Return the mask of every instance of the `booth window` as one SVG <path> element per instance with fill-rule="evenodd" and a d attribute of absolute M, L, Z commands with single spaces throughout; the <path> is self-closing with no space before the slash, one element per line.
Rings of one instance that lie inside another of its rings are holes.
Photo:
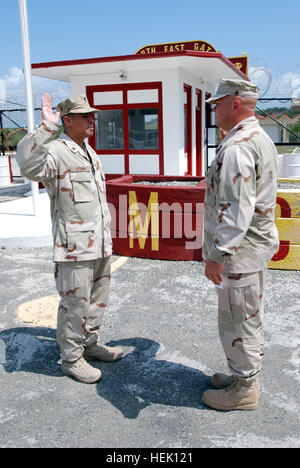
<path fill-rule="evenodd" d="M 104 169 L 112 171 L 116 166 L 115 160 L 122 161 L 122 171 L 126 174 L 140 172 L 143 168 L 147 171 L 151 170 L 158 174 L 164 174 L 163 146 L 162 87 L 162 82 L 149 82 L 145 83 L 124 83 L 109 85 L 86 86 L 86 93 L 92 107 L 98 108 L 101 112 L 95 115 L 95 134 L 88 140 L 91 145 L 101 157 Z"/>
<path fill-rule="evenodd" d="M 129 109 L 128 113 L 129 129 L 129 149 L 153 149 L 158 150 L 158 109 Z"/>
<path fill-rule="evenodd" d="M 123 113 L 123 110 L 104 110 L 98 114 L 95 114 L 95 146 L 96 150 L 109 149 L 123 149 L 124 147 Z"/>

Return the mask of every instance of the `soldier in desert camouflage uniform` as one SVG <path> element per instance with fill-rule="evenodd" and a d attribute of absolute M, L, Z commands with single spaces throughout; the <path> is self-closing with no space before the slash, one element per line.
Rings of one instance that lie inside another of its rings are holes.
<path fill-rule="evenodd" d="M 259 402 L 259 388 L 258 375 L 261 368 L 261 357 L 263 353 L 263 295 L 267 266 L 278 247 L 278 234 L 274 223 L 277 185 L 277 153 L 273 142 L 259 125 L 255 115 L 255 109 L 259 90 L 253 83 L 240 80 L 222 80 L 215 95 L 206 102 L 215 103 L 216 124 L 225 131 L 225 136 L 217 150 L 206 177 L 207 185 L 205 203 L 203 257 L 205 261 L 205 275 L 217 286 L 218 298 L 218 319 L 220 339 L 231 371 L 231 375 L 216 373 L 210 381 L 217 390 L 207 390 L 203 396 L 204 403 L 213 408 L 226 410 L 243 409 L 255 409 Z"/>
<path fill-rule="evenodd" d="M 93 135 L 94 127 L 93 113 L 99 111 L 90 107 L 86 97 L 82 96 L 71 97 L 58 105 L 56 114 L 53 113 L 51 96 L 46 93 L 43 97 L 42 115 L 43 120 L 34 133 L 29 134 L 22 139 L 17 148 L 17 160 L 23 175 L 32 181 L 42 181 L 50 197 L 55 269 L 54 273 L 57 289 L 61 299 L 58 311 L 57 338 L 61 352 L 63 372 L 74 377 L 81 382 L 92 383 L 100 379 L 101 371 L 87 364 L 86 359 L 97 359 L 107 361 L 114 361 L 120 358 L 124 352 L 119 348 L 110 348 L 98 342 L 101 321 L 108 299 L 110 279 L 110 257 L 112 253 L 112 245 L 110 229 L 110 215 L 106 200 L 105 177 L 97 154 L 84 140 Z M 58 136 L 58 126 L 60 116 L 64 126 L 64 132 Z"/>

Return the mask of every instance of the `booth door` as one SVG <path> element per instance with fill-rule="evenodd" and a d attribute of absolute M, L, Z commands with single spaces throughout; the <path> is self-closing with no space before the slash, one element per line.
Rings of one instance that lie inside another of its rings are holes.
<path fill-rule="evenodd" d="M 185 84 L 184 87 L 184 153 L 185 167 L 185 171 L 184 175 L 192 175 L 192 90 L 191 86 Z"/>
<path fill-rule="evenodd" d="M 162 86 L 161 82 L 149 83 L 88 86 L 87 95 L 91 106 L 102 111 L 95 115 L 95 135 L 90 139 L 90 143 L 100 157 L 105 173 L 110 174 L 164 174 L 163 151 L 162 95 Z"/>
<path fill-rule="evenodd" d="M 202 92 L 200 89 L 196 89 L 196 103 L 195 114 L 196 112 L 195 120 L 196 132 L 195 130 L 196 136 L 196 176 L 202 176 Z"/>

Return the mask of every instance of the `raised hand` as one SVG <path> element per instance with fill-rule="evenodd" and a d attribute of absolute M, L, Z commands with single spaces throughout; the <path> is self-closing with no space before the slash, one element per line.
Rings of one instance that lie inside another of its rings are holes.
<path fill-rule="evenodd" d="M 42 116 L 43 120 L 46 120 L 51 123 L 58 126 L 59 122 L 60 113 L 59 112 L 53 113 L 52 106 L 52 99 L 50 94 L 49 93 L 45 93 L 42 97 Z"/>

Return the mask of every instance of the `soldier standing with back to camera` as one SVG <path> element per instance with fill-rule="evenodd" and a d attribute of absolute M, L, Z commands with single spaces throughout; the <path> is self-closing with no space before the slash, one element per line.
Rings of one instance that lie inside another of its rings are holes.
<path fill-rule="evenodd" d="M 94 112 L 100 112 L 90 107 L 87 98 L 83 96 L 70 97 L 56 107 L 57 113 L 53 113 L 51 96 L 45 92 L 42 101 L 42 122 L 33 133 L 25 136 L 20 142 L 17 149 L 17 161 L 24 176 L 30 180 L 42 182 L 50 196 L 54 254 L 56 287 L 61 298 L 58 311 L 57 330 L 57 340 L 60 347 L 63 372 L 84 383 L 93 383 L 101 379 L 101 371 L 87 363 L 87 359 L 97 359 L 105 361 L 116 361 L 124 355 L 122 349 L 105 346 L 98 341 L 101 322 L 109 294 L 110 276 L 110 257 L 112 253 L 112 245 L 110 229 L 110 215 L 106 200 L 105 177 L 96 153 L 84 140 L 94 135 Z M 59 116 L 63 122 L 64 132 L 58 137 Z"/>
<path fill-rule="evenodd" d="M 221 80 L 215 95 L 206 101 L 215 104 L 216 125 L 225 131 L 224 138 L 216 151 L 216 155 L 208 171 L 205 203 L 203 257 L 205 261 L 205 276 L 217 286 L 218 300 L 218 322 L 220 339 L 226 356 L 231 375 L 219 373 L 213 375 L 210 381 L 216 390 L 207 390 L 203 396 L 204 403 L 213 408 L 223 410 L 251 410 L 257 408 L 259 401 L 259 385 L 258 376 L 261 369 L 261 360 L 263 353 L 263 294 L 268 264 L 278 247 L 278 233 L 274 222 L 277 186 L 277 151 L 272 141 L 259 124 L 255 116 L 255 109 L 258 96 L 258 88 L 251 82 L 240 80 Z"/>

